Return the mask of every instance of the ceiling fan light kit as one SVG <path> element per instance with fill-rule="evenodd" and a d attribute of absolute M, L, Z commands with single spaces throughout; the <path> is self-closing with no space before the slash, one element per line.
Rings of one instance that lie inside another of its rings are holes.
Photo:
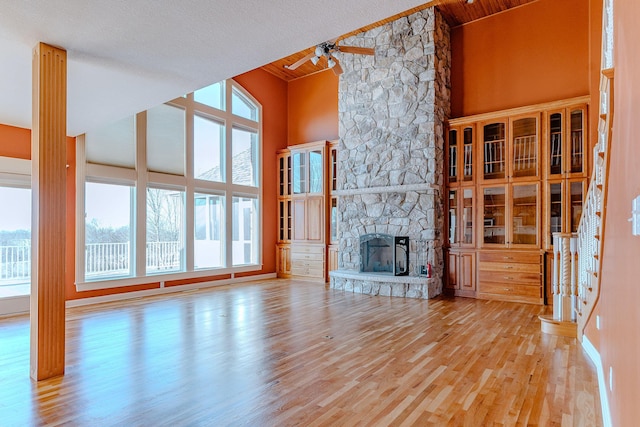
<path fill-rule="evenodd" d="M 317 65 L 321 57 L 324 56 L 327 60 L 327 65 L 336 75 L 340 75 L 343 71 L 338 60 L 334 55 L 339 52 L 346 53 L 370 55 L 374 55 L 375 51 L 373 48 L 367 48 L 351 46 L 339 46 L 335 42 L 329 41 L 317 45 L 312 53 L 310 53 L 294 63 L 290 65 L 285 65 L 285 69 L 294 70 L 310 59 L 313 65 Z"/>

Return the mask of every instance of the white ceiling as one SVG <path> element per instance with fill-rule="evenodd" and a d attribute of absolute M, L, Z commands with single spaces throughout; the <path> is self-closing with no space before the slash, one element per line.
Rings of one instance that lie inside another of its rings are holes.
<path fill-rule="evenodd" d="M 306 48 L 422 4 L 426 0 L 243 0 L 0 0 L 0 123 L 31 128 L 31 52 L 38 42 L 44 42 L 68 50 L 68 103 L 67 134 L 74 136 L 182 95 L 204 86 L 248 71 Z"/>

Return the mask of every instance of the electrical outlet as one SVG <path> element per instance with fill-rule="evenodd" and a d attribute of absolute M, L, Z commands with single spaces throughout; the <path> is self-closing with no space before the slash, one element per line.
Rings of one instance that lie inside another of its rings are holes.
<path fill-rule="evenodd" d="M 612 366 L 610 366 L 609 373 L 609 388 L 612 393 L 613 391 L 613 370 Z"/>
<path fill-rule="evenodd" d="M 636 236 L 640 236 L 640 195 L 632 201 L 632 215 L 630 219 L 629 219 L 632 224 L 632 235 Z"/>

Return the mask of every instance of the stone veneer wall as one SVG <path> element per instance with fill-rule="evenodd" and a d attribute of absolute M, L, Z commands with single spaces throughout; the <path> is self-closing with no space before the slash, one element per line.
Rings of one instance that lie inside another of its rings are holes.
<path fill-rule="evenodd" d="M 382 233 L 410 237 L 410 270 L 412 277 L 417 275 L 419 266 L 431 262 L 434 274 L 426 289 L 405 296 L 424 298 L 432 297 L 442 292 L 444 223 L 443 201 L 444 187 L 444 123 L 450 112 L 450 52 L 449 27 L 435 8 L 429 8 L 344 40 L 340 44 L 375 48 L 375 56 L 341 54 L 340 62 L 344 70 L 339 82 L 339 167 L 338 184 L 339 270 L 348 273 L 360 271 L 359 235 L 369 233 Z M 349 286 L 346 278 L 331 275 L 331 287 L 363 289 L 362 285 Z"/>

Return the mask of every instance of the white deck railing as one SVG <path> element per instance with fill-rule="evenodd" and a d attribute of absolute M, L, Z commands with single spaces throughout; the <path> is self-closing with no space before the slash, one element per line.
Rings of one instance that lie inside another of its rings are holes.
<path fill-rule="evenodd" d="M 110 276 L 122 274 L 129 274 L 131 267 L 131 256 L 129 243 L 95 243 L 86 245 L 85 260 L 85 273 L 88 278 L 94 278 L 102 276 Z M 4 285 L 23 283 L 29 283 L 31 276 L 31 244 L 17 246 L 0 246 L 0 285 Z M 176 270 L 180 268 L 180 244 L 176 241 L 170 242 L 147 242 L 146 271 Z"/>

